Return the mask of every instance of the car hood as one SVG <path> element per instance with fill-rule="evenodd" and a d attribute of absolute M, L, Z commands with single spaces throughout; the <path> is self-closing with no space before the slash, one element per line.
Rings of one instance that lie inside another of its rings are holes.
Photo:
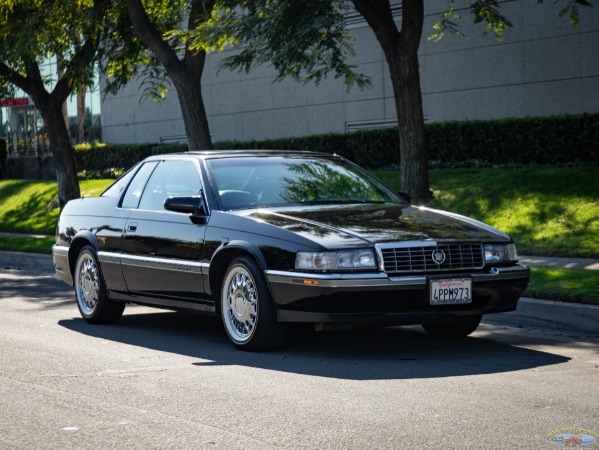
<path fill-rule="evenodd" d="M 325 246 L 362 246 L 370 244 L 406 241 L 422 241 L 426 240 L 443 241 L 510 241 L 509 236 L 485 224 L 463 216 L 422 207 L 394 205 L 334 205 L 336 206 L 280 209 L 265 209 L 246 211 L 247 215 L 255 220 L 266 223 L 302 236 Z"/>

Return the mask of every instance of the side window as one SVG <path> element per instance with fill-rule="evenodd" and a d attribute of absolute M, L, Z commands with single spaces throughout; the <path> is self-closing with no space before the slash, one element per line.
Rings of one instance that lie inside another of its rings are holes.
<path fill-rule="evenodd" d="M 121 208 L 137 208 L 139 204 L 140 198 L 149 176 L 155 168 L 158 162 L 148 162 L 142 166 L 133 179 L 128 188 L 122 201 Z"/>
<path fill-rule="evenodd" d="M 160 163 L 156 169 L 152 174 L 143 192 L 139 205 L 139 209 L 162 211 L 164 210 L 164 203 L 167 198 L 173 196 L 189 196 L 198 195 L 201 190 L 201 184 L 198 172 L 195 165 L 192 161 L 186 161 L 168 160 Z"/>

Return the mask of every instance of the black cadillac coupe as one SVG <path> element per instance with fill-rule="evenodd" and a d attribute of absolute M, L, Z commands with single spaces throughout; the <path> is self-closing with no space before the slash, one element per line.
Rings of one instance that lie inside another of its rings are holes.
<path fill-rule="evenodd" d="M 70 201 L 60 215 L 53 255 L 56 274 L 73 287 L 80 314 L 90 323 L 113 323 L 120 319 L 127 302 L 173 309 L 189 309 L 221 316 L 228 337 L 239 349 L 260 350 L 281 344 L 288 323 L 397 325 L 421 324 L 427 332 L 439 336 L 465 336 L 476 330 L 483 314 L 514 310 L 529 279 L 529 268 L 518 263 L 515 243 L 504 233 L 467 217 L 413 205 L 364 170 L 339 156 L 306 152 L 256 151 L 211 151 L 149 157 L 132 168 L 98 197 Z"/>

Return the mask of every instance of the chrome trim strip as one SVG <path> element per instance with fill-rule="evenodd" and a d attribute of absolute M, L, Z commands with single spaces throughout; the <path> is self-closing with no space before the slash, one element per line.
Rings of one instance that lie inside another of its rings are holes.
<path fill-rule="evenodd" d="M 120 264 L 121 260 L 121 255 L 120 253 L 116 253 L 99 251 L 97 254 L 100 263 Z"/>
<path fill-rule="evenodd" d="M 69 247 L 57 245 L 53 245 L 52 248 L 52 254 L 57 256 L 64 257 L 68 256 L 69 251 Z"/>
<path fill-rule="evenodd" d="M 165 298 L 159 298 L 145 297 L 141 298 L 132 296 L 127 300 L 135 303 L 145 305 L 157 306 L 176 309 L 185 309 L 206 312 L 215 312 L 216 308 L 214 302 L 206 301 L 198 301 L 198 302 L 174 300 Z"/>
<path fill-rule="evenodd" d="M 395 248 L 416 247 L 434 247 L 438 245 L 438 242 L 434 240 L 426 240 L 422 241 L 401 241 L 397 242 L 374 244 L 377 249 Z"/>
<path fill-rule="evenodd" d="M 529 277 L 529 270 L 528 266 L 518 265 L 518 266 L 498 268 L 492 268 L 490 273 L 478 273 L 470 274 L 474 281 L 492 281 L 501 280 L 520 279 Z"/>
<path fill-rule="evenodd" d="M 286 284 L 298 286 L 336 288 L 382 287 L 395 288 L 401 287 L 424 286 L 428 283 L 428 278 L 437 278 L 452 277 L 453 275 L 445 273 L 441 274 L 434 273 L 429 275 L 389 277 L 385 274 L 318 274 L 277 271 L 265 271 L 269 283 Z M 471 277 L 474 282 L 497 281 L 528 278 L 530 269 L 526 266 L 519 265 L 514 267 L 494 268 L 488 273 L 465 273 L 455 274 L 455 277 Z M 304 280 L 302 279 L 318 281 L 318 284 L 302 284 L 295 280 Z"/>
<path fill-rule="evenodd" d="M 304 285 L 293 280 L 300 280 L 304 279 L 318 281 L 318 285 L 312 285 L 306 284 L 303 286 L 314 286 L 332 288 L 338 287 L 345 288 L 370 287 L 387 287 L 410 286 L 416 286 L 425 285 L 427 281 L 426 277 L 422 276 L 404 277 L 389 277 L 385 274 L 376 273 L 348 274 L 324 274 L 302 273 L 278 271 L 266 271 L 267 280 L 271 283 L 299 285 Z"/>
<path fill-rule="evenodd" d="M 202 275 L 208 273 L 209 265 L 208 263 L 176 259 L 130 255 L 107 252 L 99 252 L 98 255 L 101 263 L 119 263 L 122 265 L 143 268 L 157 269 L 177 272 L 194 273 Z"/>

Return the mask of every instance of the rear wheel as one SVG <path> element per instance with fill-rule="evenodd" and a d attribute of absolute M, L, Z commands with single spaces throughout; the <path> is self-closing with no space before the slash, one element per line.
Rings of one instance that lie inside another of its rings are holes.
<path fill-rule="evenodd" d="M 281 344 L 285 335 L 283 326 L 277 322 L 275 306 L 263 275 L 256 263 L 250 257 L 242 256 L 233 260 L 226 270 L 221 291 L 221 314 L 226 333 L 233 344 L 243 350 L 255 351 L 273 348 Z"/>
<path fill-rule="evenodd" d="M 79 310 L 83 318 L 90 323 L 114 323 L 118 321 L 123 314 L 125 303 L 113 301 L 107 297 L 107 291 L 95 253 L 92 247 L 85 246 L 80 250 L 77 260 L 74 273 L 74 283 L 76 299 Z"/>
<path fill-rule="evenodd" d="M 453 319 L 448 321 L 427 323 L 422 324 L 422 326 L 430 335 L 438 337 L 463 337 L 467 336 L 476 330 L 479 325 L 483 315 L 477 315 L 475 316 L 466 316 Z"/>

